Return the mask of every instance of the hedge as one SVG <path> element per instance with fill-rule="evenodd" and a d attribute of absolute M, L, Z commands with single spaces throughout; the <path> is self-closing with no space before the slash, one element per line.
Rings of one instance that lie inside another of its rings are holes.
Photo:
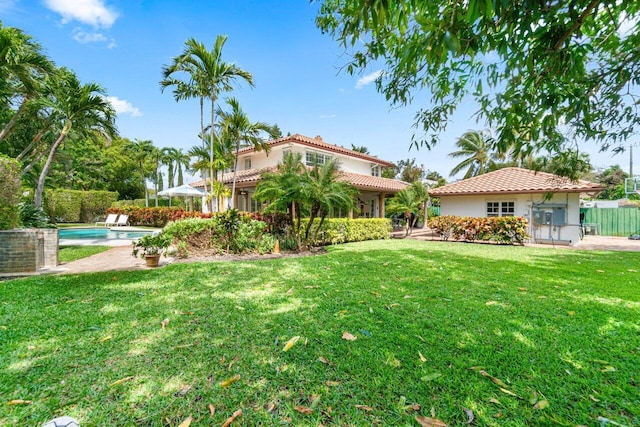
<path fill-rule="evenodd" d="M 8 230 L 13 229 L 19 226 L 20 220 L 19 209 L 18 205 L 20 200 L 21 165 L 19 161 L 10 158 L 0 154 L 0 230 Z"/>
<path fill-rule="evenodd" d="M 102 218 L 110 206 L 117 200 L 118 192 L 100 191 L 86 191 L 76 190 L 56 189 L 54 190 L 45 190 L 44 199 L 44 212 L 55 222 L 64 223 L 79 222 L 90 223 Z"/>
<path fill-rule="evenodd" d="M 175 221 L 186 218 L 209 218 L 213 215 L 199 212 L 190 212 L 178 207 L 149 207 L 125 206 L 118 208 L 114 207 L 107 209 L 106 213 L 125 214 L 129 216 L 128 220 L 131 225 L 140 226 L 163 227 L 171 221 Z"/>
<path fill-rule="evenodd" d="M 491 241 L 500 244 L 521 244 L 529 237 L 527 231 L 527 219 L 520 217 L 498 217 L 484 218 L 449 216 L 440 216 L 430 220 L 428 226 L 440 235 L 443 240 L 460 240 L 469 242 L 478 241 Z"/>
<path fill-rule="evenodd" d="M 385 239 L 389 238 L 392 230 L 391 221 L 385 218 L 372 218 L 368 219 L 364 218 L 357 219 L 341 218 L 327 218 L 323 223 L 321 229 L 316 232 L 320 220 L 316 220 L 310 232 L 311 239 L 308 244 L 314 246 L 318 246 L 360 241 Z M 305 228 L 308 221 L 303 218 L 300 233 L 304 233 Z"/>

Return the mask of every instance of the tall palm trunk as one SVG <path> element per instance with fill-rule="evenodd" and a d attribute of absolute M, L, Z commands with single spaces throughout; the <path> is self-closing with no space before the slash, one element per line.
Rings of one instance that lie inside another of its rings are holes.
<path fill-rule="evenodd" d="M 237 140 L 235 153 L 234 168 L 231 198 L 231 207 L 235 209 L 235 195 L 236 183 L 238 164 L 238 157 L 240 146 L 240 141 L 238 141 Z"/>
<path fill-rule="evenodd" d="M 215 99 L 216 101 L 215 95 L 211 94 L 211 112 L 210 135 L 210 159 L 209 165 L 210 179 L 214 180 L 214 173 L 213 165 L 214 157 L 215 130 L 214 123 L 215 125 Z M 220 204 L 221 206 L 220 199 L 217 204 L 217 211 L 220 211 Z M 213 193 L 213 181 L 211 187 Z"/>
<path fill-rule="evenodd" d="M 34 199 L 34 205 L 38 207 L 42 207 L 42 196 L 44 188 L 45 181 L 54 158 L 58 148 L 65 139 L 71 130 L 72 124 L 71 120 L 67 120 L 62 130 L 57 139 L 50 149 L 49 154 L 41 172 L 38 181 Z"/>
<path fill-rule="evenodd" d="M 25 96 L 20 106 L 16 112 L 11 118 L 4 128 L 0 130 L 0 141 L 2 141 L 9 133 L 26 107 L 27 102 L 29 98 Z"/>

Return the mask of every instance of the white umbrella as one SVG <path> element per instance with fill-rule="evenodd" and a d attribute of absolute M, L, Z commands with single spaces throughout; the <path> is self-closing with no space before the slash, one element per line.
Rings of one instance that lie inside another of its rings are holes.
<path fill-rule="evenodd" d="M 157 192 L 158 196 L 169 196 L 167 197 L 181 196 L 190 197 L 190 203 L 189 210 L 192 211 L 193 197 L 201 197 L 207 194 L 204 191 L 186 184 L 180 186 L 176 187 L 169 188 L 165 190 Z"/>
<path fill-rule="evenodd" d="M 188 184 L 186 184 L 176 187 L 169 188 L 165 190 L 157 192 L 159 196 L 167 196 L 171 197 L 178 196 L 203 196 L 206 194 L 203 190 L 193 187 Z"/>

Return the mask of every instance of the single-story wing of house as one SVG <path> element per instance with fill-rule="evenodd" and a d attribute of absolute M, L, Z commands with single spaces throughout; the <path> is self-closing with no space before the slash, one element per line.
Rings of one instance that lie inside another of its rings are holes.
<path fill-rule="evenodd" d="M 592 197 L 604 189 L 603 185 L 583 180 L 575 181 L 552 174 L 514 167 L 509 167 L 445 185 L 429 191 L 430 196 L 440 198 L 440 214 L 473 217 L 522 216 L 529 220 L 529 234 L 532 242 L 577 245 L 580 241 L 580 198 L 582 194 Z"/>
<path fill-rule="evenodd" d="M 236 173 L 236 189 L 235 200 L 229 200 L 228 205 L 233 206 L 242 211 L 253 212 L 262 211 L 264 206 L 253 198 L 256 186 L 260 180 L 262 172 L 275 169 L 286 153 L 298 153 L 302 155 L 302 161 L 308 166 L 312 166 L 314 161 L 321 165 L 332 158 L 338 159 L 340 171 L 340 179 L 353 184 L 359 191 L 357 203 L 360 217 L 371 218 L 381 218 L 385 216 L 385 198 L 391 197 L 409 185 L 405 182 L 382 177 L 382 168 L 393 167 L 392 163 L 364 153 L 327 143 L 319 136 L 312 138 L 298 134 L 294 134 L 268 142 L 269 152 L 257 151 L 252 147 L 241 149 L 238 154 L 238 169 Z M 228 171 L 220 179 L 230 189 L 234 178 L 234 171 Z M 204 189 L 204 180 L 190 184 L 197 188 Z M 341 215 L 353 217 L 353 212 L 345 212 Z"/>

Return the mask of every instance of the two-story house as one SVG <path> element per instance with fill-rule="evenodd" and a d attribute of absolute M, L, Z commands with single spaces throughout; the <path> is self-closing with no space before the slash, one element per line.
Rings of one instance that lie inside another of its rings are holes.
<path fill-rule="evenodd" d="M 282 160 L 285 153 L 301 153 L 303 161 L 309 166 L 313 165 L 314 159 L 319 165 L 333 158 L 338 160 L 341 173 L 340 179 L 350 182 L 359 190 L 358 200 L 359 210 L 358 216 L 371 218 L 384 217 L 384 201 L 386 197 L 390 197 L 409 185 L 402 181 L 381 177 L 382 169 L 386 167 L 392 167 L 393 163 L 349 149 L 327 143 L 319 136 L 311 138 L 298 134 L 294 134 L 268 142 L 270 152 L 258 151 L 252 148 L 240 149 L 238 157 L 238 169 L 236 173 L 236 191 L 235 200 L 230 204 L 240 210 L 250 212 L 263 210 L 263 206 L 252 197 L 263 171 L 275 168 Z M 223 183 L 230 188 L 233 181 L 233 172 L 227 172 L 222 177 Z M 203 182 L 199 181 L 190 185 L 200 188 L 204 187 Z M 343 214 L 353 216 L 351 212 Z"/>

